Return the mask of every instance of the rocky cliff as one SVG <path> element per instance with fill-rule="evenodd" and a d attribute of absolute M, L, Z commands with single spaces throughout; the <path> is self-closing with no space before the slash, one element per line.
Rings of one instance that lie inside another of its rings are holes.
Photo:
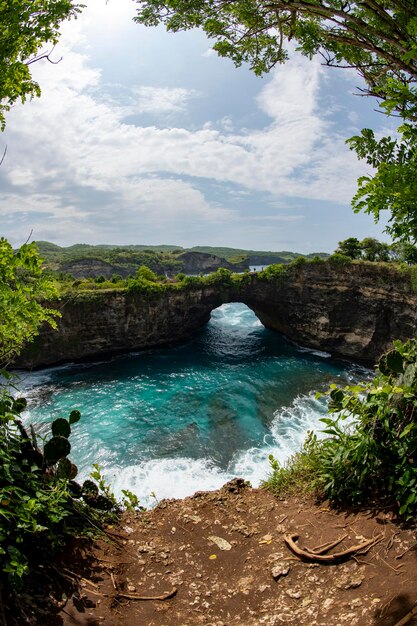
<path fill-rule="evenodd" d="M 148 296 L 120 291 L 95 292 L 64 299 L 55 306 L 62 314 L 57 331 L 44 328 L 38 338 L 22 355 L 16 366 L 27 368 L 40 367 L 62 362 L 88 359 L 167 344 L 189 337 L 209 320 L 211 311 L 226 302 L 242 302 L 251 308 L 265 326 L 281 333 L 300 344 L 329 352 L 333 355 L 369 363 L 390 346 L 393 339 L 406 339 L 417 334 L 417 294 L 412 290 L 409 273 L 401 273 L 393 267 L 373 264 L 356 263 L 338 268 L 327 263 L 286 266 L 285 272 L 274 278 L 268 277 L 263 273 L 246 275 L 238 284 L 197 286 L 189 285 L 181 290 L 174 290 Z"/>
<path fill-rule="evenodd" d="M 189 274 L 210 273 L 215 271 L 219 268 L 224 268 L 236 272 L 242 272 L 249 269 L 249 264 L 247 260 L 237 263 L 230 263 L 225 259 L 215 255 L 206 253 L 189 251 L 177 256 L 178 260 L 182 263 L 182 272 Z"/>
<path fill-rule="evenodd" d="M 177 255 L 175 263 L 161 255 L 142 255 L 142 262 L 158 275 L 174 276 L 180 272 L 190 275 L 207 274 L 215 271 L 219 268 L 225 268 L 235 272 L 242 272 L 250 268 L 247 261 L 235 264 L 215 255 L 197 252 L 187 252 Z M 88 257 L 67 261 L 58 266 L 57 271 L 70 274 L 75 278 L 94 278 L 100 276 L 110 280 L 114 274 L 125 278 L 135 274 L 141 263 L 133 262 L 128 256 L 124 257 L 119 253 L 117 263 L 111 263 L 99 258 Z"/>

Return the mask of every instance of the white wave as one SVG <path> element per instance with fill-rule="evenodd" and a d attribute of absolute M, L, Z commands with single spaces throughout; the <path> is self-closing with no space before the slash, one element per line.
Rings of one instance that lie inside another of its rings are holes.
<path fill-rule="evenodd" d="M 208 459 L 175 458 L 155 459 L 143 461 L 137 464 L 124 467 L 107 467 L 104 473 L 117 497 L 122 497 L 122 489 L 128 489 L 139 497 L 142 505 L 149 507 L 155 505 L 156 501 L 166 498 L 183 498 L 197 491 L 208 491 L 217 489 L 234 477 L 241 477 L 251 482 L 254 487 L 259 486 L 267 477 L 270 471 L 269 455 L 272 454 L 282 464 L 301 447 L 309 430 L 319 431 L 322 426 L 320 419 L 326 412 L 326 400 L 315 400 L 313 395 L 298 397 L 291 406 L 276 412 L 269 434 L 261 446 L 242 451 L 232 460 L 227 469 L 221 469 Z"/>
<path fill-rule="evenodd" d="M 328 352 L 322 351 L 316 349 L 312 349 L 296 344 L 294 344 L 299 352 L 309 353 L 322 358 L 331 358 L 332 355 Z"/>
<path fill-rule="evenodd" d="M 207 459 L 175 458 L 167 459 L 155 459 L 142 462 L 137 465 L 133 465 L 122 468 L 109 468 L 104 472 L 112 487 L 117 497 L 122 497 L 122 489 L 128 489 L 139 496 L 142 506 L 155 506 L 156 500 L 151 494 L 155 494 L 157 501 L 166 498 L 183 498 L 199 491 L 206 491 L 218 489 L 233 476 L 213 465 L 213 463 Z"/>
<path fill-rule="evenodd" d="M 326 414 L 326 399 L 317 400 L 313 394 L 306 396 L 298 396 L 291 406 L 276 411 L 271 427 L 270 435 L 266 439 L 262 447 L 254 447 L 243 452 L 238 456 L 231 467 L 234 475 L 242 476 L 256 486 L 266 479 L 270 471 L 269 455 L 273 455 L 282 465 L 296 452 L 301 449 L 308 432 L 312 430 L 319 434 L 324 425 L 319 421 Z"/>
<path fill-rule="evenodd" d="M 211 324 L 242 330 L 263 326 L 252 310 L 243 303 L 227 303 L 214 310 L 211 315 Z"/>

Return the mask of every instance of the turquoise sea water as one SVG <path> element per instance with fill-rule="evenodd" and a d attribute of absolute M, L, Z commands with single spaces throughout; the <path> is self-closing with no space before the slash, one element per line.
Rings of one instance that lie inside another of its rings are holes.
<path fill-rule="evenodd" d="M 302 349 L 262 326 L 252 311 L 242 304 L 227 304 L 214 311 L 210 323 L 191 340 L 175 347 L 146 351 L 95 364 L 72 365 L 40 371 L 23 377 L 22 385 L 30 407 L 25 419 L 34 423 L 40 432 L 46 434 L 52 417 L 67 416 L 72 409 L 80 409 L 82 420 L 73 427 L 71 457 L 78 465 L 82 477 L 87 476 L 94 463 L 100 463 L 116 492 L 126 487 L 137 493 L 145 505 L 153 491 L 159 497 L 182 497 L 198 490 L 217 488 L 234 476 L 243 476 L 256 486 L 269 472 L 268 454 L 273 453 L 281 462 L 299 448 L 308 430 L 320 428 L 319 418 L 326 412 L 325 401 L 314 399 L 314 390 L 325 390 L 333 380 L 345 384 L 364 372 L 355 365 L 330 359 L 326 354 Z"/>

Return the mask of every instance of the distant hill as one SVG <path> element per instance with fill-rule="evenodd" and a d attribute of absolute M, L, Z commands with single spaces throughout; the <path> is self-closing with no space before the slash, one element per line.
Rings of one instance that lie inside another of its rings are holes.
<path fill-rule="evenodd" d="M 265 251 L 249 250 L 225 247 L 196 246 L 189 249 L 192 251 L 202 252 L 216 255 L 224 258 L 231 262 L 236 262 L 244 258 L 248 259 L 249 265 L 266 265 L 274 263 L 288 263 L 301 256 L 305 256 L 307 258 L 311 258 L 315 256 L 319 256 L 326 259 L 329 255 L 323 252 L 313 253 L 306 255 L 297 252 L 285 251 Z"/>
<path fill-rule="evenodd" d="M 158 274 L 174 275 L 180 272 L 189 273 L 211 272 L 218 267 L 224 267 L 238 272 L 254 265 L 268 265 L 274 263 L 288 263 L 300 256 L 311 257 L 315 254 L 304 255 L 294 252 L 284 251 L 280 252 L 247 250 L 234 248 L 222 247 L 197 246 L 187 249 L 177 246 L 164 244 L 156 246 L 138 245 L 117 246 L 104 244 L 100 245 L 78 244 L 66 247 L 62 247 L 48 241 L 37 241 L 37 245 L 47 268 L 59 273 L 69 274 L 77 278 L 103 276 L 110 279 L 114 275 L 125 277 L 134 274 L 139 266 L 145 265 Z M 323 253 L 317 253 L 324 258 L 329 255 Z"/>

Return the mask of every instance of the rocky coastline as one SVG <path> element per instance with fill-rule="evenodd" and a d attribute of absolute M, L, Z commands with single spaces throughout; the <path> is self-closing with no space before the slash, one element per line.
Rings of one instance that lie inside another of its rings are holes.
<path fill-rule="evenodd" d="M 83 293 L 62 298 L 59 302 L 49 304 L 60 311 L 62 317 L 58 321 L 58 329 L 42 328 L 39 336 L 19 357 L 16 367 L 26 369 L 39 368 L 72 361 L 93 360 L 105 356 L 170 344 L 189 338 L 210 319 L 211 311 L 226 302 L 242 302 L 252 309 L 265 326 L 304 346 L 329 352 L 332 356 L 346 358 L 370 364 L 397 339 L 404 340 L 417 334 L 417 295 L 413 289 L 409 273 L 400 271 L 393 266 L 367 263 L 354 263 L 344 266 L 335 266 L 327 262 L 288 266 L 284 275 L 266 279 L 263 273 L 252 273 L 242 284 L 195 286 L 150 295 L 133 293 L 121 290 Z"/>

